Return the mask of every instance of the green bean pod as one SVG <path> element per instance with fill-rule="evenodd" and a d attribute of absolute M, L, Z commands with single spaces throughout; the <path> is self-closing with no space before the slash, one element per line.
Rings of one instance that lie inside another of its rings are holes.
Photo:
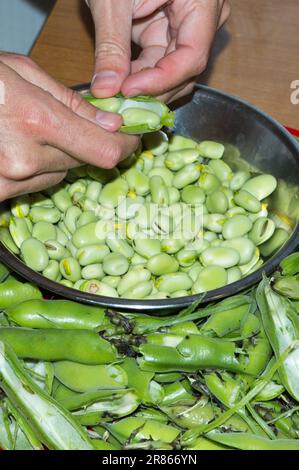
<path fill-rule="evenodd" d="M 121 114 L 124 122 L 119 131 L 129 134 L 143 134 L 159 130 L 164 126 L 172 127 L 174 124 L 174 112 L 170 111 L 166 105 L 157 99 L 149 96 L 142 96 L 131 98 L 127 98 L 120 94 L 115 97 L 101 99 L 93 97 L 91 94 L 84 94 L 83 97 L 93 105 L 105 111 L 115 112 Z"/>
<path fill-rule="evenodd" d="M 14 277 L 9 276 L 4 282 L 0 283 L 0 308 L 5 309 L 17 304 L 26 300 L 41 299 L 42 295 L 38 288 L 32 284 L 28 283 L 20 282 L 13 278 Z"/>
<path fill-rule="evenodd" d="M 249 433 L 236 432 L 232 433 L 228 432 L 223 433 L 216 431 L 211 431 L 206 435 L 209 439 L 229 447 L 242 450 L 266 450 L 270 451 L 287 450 L 299 450 L 299 444 L 298 440 L 294 439 L 277 439 L 273 440 L 264 437 Z"/>
<path fill-rule="evenodd" d="M 29 300 L 18 304 L 12 307 L 5 309 L 6 314 L 10 320 L 21 327 L 41 329 L 57 328 L 64 329 L 81 329 L 101 331 L 110 325 L 110 321 L 106 316 L 104 309 L 86 305 L 75 302 L 64 300 L 53 300 L 51 301 L 39 299 L 40 300 Z"/>
<path fill-rule="evenodd" d="M 21 413 L 31 428 L 35 430 L 41 441 L 46 445 L 48 449 L 59 450 L 94 450 L 93 445 L 86 432 L 76 421 L 69 412 L 65 410 L 54 400 L 37 386 L 26 372 L 14 353 L 6 344 L 0 341 L 0 380 L 1 386 L 13 404 Z"/>
<path fill-rule="evenodd" d="M 19 358 L 42 360 L 51 362 L 53 361 L 68 360 L 85 364 L 98 365 L 112 362 L 116 360 L 116 353 L 114 347 L 108 342 L 103 339 L 95 332 L 86 330 L 74 330 L 52 329 L 33 330 L 25 328 L 15 327 L 17 328 L 0 328 L 0 340 L 10 345 Z"/>

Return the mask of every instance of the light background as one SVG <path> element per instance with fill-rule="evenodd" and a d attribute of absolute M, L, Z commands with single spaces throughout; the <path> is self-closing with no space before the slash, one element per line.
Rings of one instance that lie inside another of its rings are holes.
<path fill-rule="evenodd" d="M 55 0 L 0 0 L 0 50 L 25 54 L 29 54 L 31 48 L 51 9 L 55 2 Z"/>

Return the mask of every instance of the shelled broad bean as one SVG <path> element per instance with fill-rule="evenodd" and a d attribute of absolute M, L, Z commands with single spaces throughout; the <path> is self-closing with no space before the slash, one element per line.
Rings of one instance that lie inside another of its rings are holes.
<path fill-rule="evenodd" d="M 117 168 L 106 170 L 87 166 L 71 170 L 63 183 L 51 189 L 11 200 L 11 217 L 3 217 L 0 239 L 30 267 L 52 280 L 80 290 L 105 296 L 142 299 L 164 298 L 203 293 L 237 281 L 260 267 L 265 257 L 271 256 L 288 238 L 292 230 L 291 223 L 282 225 L 279 217 L 268 211 L 267 198 L 276 190 L 277 182 L 273 176 L 264 174 L 251 174 L 245 171 L 234 172 L 224 160 L 225 146 L 218 142 L 204 141 L 199 143 L 187 138 L 174 135 L 169 139 L 162 131 L 144 136 L 143 146 Z"/>

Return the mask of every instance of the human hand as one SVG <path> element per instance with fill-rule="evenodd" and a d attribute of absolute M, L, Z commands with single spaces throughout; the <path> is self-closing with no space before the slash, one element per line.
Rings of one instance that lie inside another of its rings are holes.
<path fill-rule="evenodd" d="M 118 115 L 103 113 L 87 103 L 79 94 L 67 88 L 48 75 L 27 57 L 2 53 L 0 57 L 0 80 L 3 84 L 4 96 L 4 103 L 0 105 L 0 201 L 21 194 L 37 191 L 55 185 L 64 178 L 67 170 L 86 163 L 105 168 L 112 168 L 123 158 L 132 153 L 138 144 L 138 138 L 114 132 L 122 125 L 122 119 Z"/>
<path fill-rule="evenodd" d="M 196 76 L 203 72 L 206 67 L 210 51 L 216 31 L 222 26 L 229 16 L 230 8 L 227 0 L 121 0 L 88 0 L 94 20 L 96 31 L 96 52 L 95 73 L 92 85 L 92 91 L 95 96 L 102 98 L 113 96 L 121 91 L 125 96 L 134 96 L 142 94 L 157 96 L 166 101 L 172 101 L 192 91 Z M 131 62 L 131 39 L 141 47 L 141 53 L 137 60 Z"/>

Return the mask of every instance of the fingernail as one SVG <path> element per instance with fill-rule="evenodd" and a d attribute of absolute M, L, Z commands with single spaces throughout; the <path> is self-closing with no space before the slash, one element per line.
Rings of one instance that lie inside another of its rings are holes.
<path fill-rule="evenodd" d="M 120 117 L 114 114 L 107 113 L 100 110 L 98 110 L 96 114 L 96 120 L 99 125 L 103 128 L 109 131 L 113 132 L 119 129 L 121 125 L 120 118 Z"/>
<path fill-rule="evenodd" d="M 137 96 L 142 95 L 145 93 L 138 89 L 133 89 L 131 90 L 127 93 L 126 94 L 127 97 L 133 97 Z"/>
<path fill-rule="evenodd" d="M 112 89 L 116 87 L 119 81 L 119 79 L 117 73 L 113 71 L 102 71 L 94 75 L 92 82 L 92 87 L 100 89 Z"/>

